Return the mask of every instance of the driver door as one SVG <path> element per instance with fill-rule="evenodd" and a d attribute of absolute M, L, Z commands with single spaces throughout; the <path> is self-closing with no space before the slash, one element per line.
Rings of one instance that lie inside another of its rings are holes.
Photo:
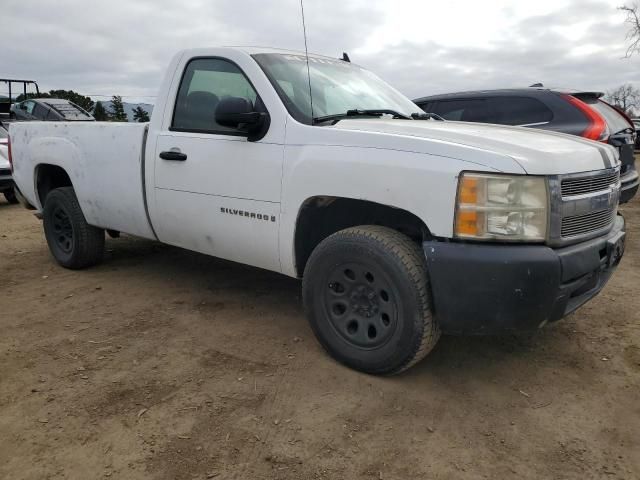
<path fill-rule="evenodd" d="M 246 98 L 254 105 L 262 103 L 256 91 L 246 76 L 236 64 L 224 58 L 193 58 L 184 68 L 170 127 L 158 134 L 155 146 L 154 196 L 155 202 L 151 218 L 159 240 L 195 251 L 272 270 L 280 271 L 278 243 L 278 227 L 280 216 L 280 194 L 283 154 L 283 145 L 263 140 L 249 143 L 245 133 L 237 129 L 223 126 L 215 122 L 215 111 L 219 101 L 228 96 Z"/>

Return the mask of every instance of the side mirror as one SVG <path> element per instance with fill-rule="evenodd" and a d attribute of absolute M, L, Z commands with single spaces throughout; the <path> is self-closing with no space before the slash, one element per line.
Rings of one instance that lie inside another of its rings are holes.
<path fill-rule="evenodd" d="M 249 141 L 257 141 L 264 137 L 268 129 L 270 121 L 268 114 L 256 111 L 251 103 L 248 99 L 240 97 L 227 97 L 220 100 L 216 108 L 215 115 L 215 119 L 218 124 L 225 127 L 234 128 L 247 131 Z"/>

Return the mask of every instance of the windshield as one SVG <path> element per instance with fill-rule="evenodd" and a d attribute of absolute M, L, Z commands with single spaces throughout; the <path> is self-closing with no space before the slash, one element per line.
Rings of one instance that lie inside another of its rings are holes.
<path fill-rule="evenodd" d="M 312 124 L 312 118 L 343 114 L 350 110 L 392 110 L 407 116 L 421 111 L 419 107 L 372 73 L 352 63 L 323 57 L 309 57 L 309 67 L 313 106 L 313 115 L 311 115 L 311 104 L 309 96 L 309 80 L 305 55 L 287 54 L 254 54 L 254 58 L 270 80 L 291 115 L 301 123 Z"/>

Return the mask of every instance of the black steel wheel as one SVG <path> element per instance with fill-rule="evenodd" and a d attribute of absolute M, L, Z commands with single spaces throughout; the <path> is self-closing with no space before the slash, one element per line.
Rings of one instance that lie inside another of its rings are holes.
<path fill-rule="evenodd" d="M 398 303 L 399 295 L 394 284 L 387 274 L 379 266 L 360 263 L 350 262 L 343 264 L 336 265 L 328 273 L 328 280 L 325 292 L 325 313 L 334 329 L 347 341 L 363 349 L 371 349 L 379 347 L 391 339 L 398 323 Z"/>
<path fill-rule="evenodd" d="M 53 220 L 52 221 L 52 226 L 54 234 L 53 237 L 56 247 L 66 254 L 72 253 L 73 245 L 73 229 L 70 218 L 66 210 L 60 206 L 56 206 L 52 213 Z"/>
<path fill-rule="evenodd" d="M 440 332 L 431 312 L 425 259 L 420 247 L 405 236 L 389 228 L 376 226 L 363 226 L 343 230 L 323 240 L 313 252 L 306 266 L 303 281 L 303 298 L 310 323 L 319 341 L 334 358 L 351 367 L 368 373 L 385 374 L 399 373 L 418 362 L 431 350 L 439 338 Z"/>
<path fill-rule="evenodd" d="M 50 251 L 58 263 L 66 268 L 77 269 L 84 268 L 98 263 L 102 260 L 105 241 L 104 230 L 90 225 L 86 221 L 72 187 L 62 187 L 52 191 L 47 195 L 43 212 L 43 222 L 45 234 Z"/>

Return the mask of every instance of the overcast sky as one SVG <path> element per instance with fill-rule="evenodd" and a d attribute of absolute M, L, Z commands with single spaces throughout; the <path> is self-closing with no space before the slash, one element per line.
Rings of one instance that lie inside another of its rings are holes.
<path fill-rule="evenodd" d="M 489 1 L 375 0 L 305 0 L 309 51 L 337 57 L 346 50 L 354 62 L 370 69 L 410 97 L 467 89 L 524 86 L 540 81 L 546 85 L 605 91 L 628 81 L 640 87 L 640 56 L 625 60 L 625 16 L 615 8 L 625 0 L 493 0 Z M 299 0 L 111 0 L 107 2 L 80 0 L 0 0 L 0 76 L 35 78 L 43 89 L 72 89 L 84 94 L 124 95 L 126 101 L 145 100 L 152 104 L 170 56 L 182 48 L 225 45 L 258 45 L 297 49 L 304 49 Z"/>

